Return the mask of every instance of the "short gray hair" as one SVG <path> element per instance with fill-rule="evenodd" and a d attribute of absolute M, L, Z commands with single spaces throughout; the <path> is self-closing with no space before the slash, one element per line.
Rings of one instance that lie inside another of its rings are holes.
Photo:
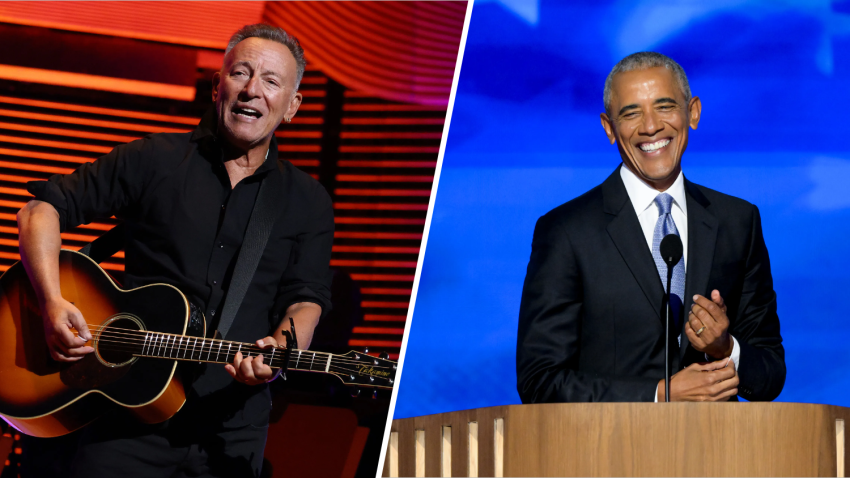
<path fill-rule="evenodd" d="M 605 110 L 610 118 L 611 112 L 610 110 L 612 97 L 612 79 L 618 74 L 636 70 L 640 70 L 658 67 L 664 67 L 671 71 L 676 79 L 687 103 L 691 100 L 691 93 L 688 80 L 684 70 L 677 62 L 665 55 L 655 52 L 638 52 L 627 56 L 618 62 L 607 76 L 604 86 L 603 99 Z"/>
<path fill-rule="evenodd" d="M 296 61 L 296 90 L 297 90 L 303 77 L 306 65 L 306 61 L 304 57 L 304 52 L 298 39 L 281 28 L 265 24 L 255 24 L 244 26 L 235 33 L 231 37 L 225 51 L 225 57 L 237 44 L 246 39 L 254 37 L 273 41 L 282 44 L 288 48 Z"/>

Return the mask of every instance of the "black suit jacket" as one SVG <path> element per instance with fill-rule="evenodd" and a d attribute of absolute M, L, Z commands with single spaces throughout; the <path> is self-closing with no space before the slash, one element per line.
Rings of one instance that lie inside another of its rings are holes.
<path fill-rule="evenodd" d="M 603 184 L 547 213 L 537 221 L 521 302 L 517 349 L 518 390 L 523 403 L 557 402 L 654 401 L 658 381 L 664 378 L 664 343 L 663 286 L 637 217 L 617 169 Z M 740 344 L 739 395 L 749 400 L 773 400 L 783 389 L 786 372 L 768 255 L 762 233 L 758 209 L 750 203 L 686 181 L 688 229 L 688 259 L 683 311 L 690 310 L 694 293 L 709 297 L 713 289 L 719 290 L 728 307 L 730 332 Z M 692 348 L 683 332 L 680 350 L 673 356 L 673 373 L 693 363 L 705 361 L 705 355 Z"/>

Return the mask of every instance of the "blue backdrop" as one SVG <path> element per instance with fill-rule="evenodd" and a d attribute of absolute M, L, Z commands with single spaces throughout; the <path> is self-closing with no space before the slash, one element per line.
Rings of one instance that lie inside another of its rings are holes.
<path fill-rule="evenodd" d="M 693 93 L 702 98 L 703 112 L 699 130 L 692 131 L 682 167 L 690 180 L 758 204 L 773 270 L 788 371 L 785 389 L 778 400 L 850 405 L 850 318 L 843 302 L 850 288 L 850 256 L 846 238 L 850 232 L 850 133 L 842 126 L 848 122 L 844 109 L 850 86 L 850 1 L 767 1 L 723 0 L 553 2 L 548 0 L 476 2 L 474 7 L 395 411 L 396 418 L 520 402 L 516 389 L 515 347 L 518 310 L 535 220 L 545 212 L 602 182 L 620 162 L 616 147 L 608 144 L 599 120 L 604 78 L 619 58 L 636 51 L 655 50 L 673 57 L 686 69 Z"/>

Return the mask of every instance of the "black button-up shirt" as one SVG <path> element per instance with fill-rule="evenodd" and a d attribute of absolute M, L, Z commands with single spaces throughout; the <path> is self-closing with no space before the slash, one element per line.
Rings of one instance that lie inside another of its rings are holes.
<path fill-rule="evenodd" d="M 28 189 L 37 199 L 51 203 L 59 213 L 61 230 L 115 215 L 125 223 L 125 288 L 134 288 L 153 283 L 167 283 L 175 286 L 206 312 L 208 326 L 217 322 L 259 188 L 260 181 L 268 174 L 283 174 L 283 213 L 277 219 L 253 279 L 227 336 L 229 340 L 252 342 L 269 334 L 279 324 L 280 316 L 288 306 L 298 302 L 315 302 L 326 311 L 330 308 L 330 282 L 329 265 L 334 227 L 332 203 L 328 194 L 318 182 L 285 160 L 279 160 L 276 139 L 272 139 L 266 160 L 253 174 L 232 188 L 222 160 L 221 139 L 217 137 L 215 112 L 211 109 L 192 133 L 176 134 L 157 134 L 120 146 L 92 163 L 83 165 L 69 175 L 55 175 L 48 180 L 28 183 Z M 195 383 L 195 392 L 204 395 L 233 384 L 221 365 L 210 365 Z"/>

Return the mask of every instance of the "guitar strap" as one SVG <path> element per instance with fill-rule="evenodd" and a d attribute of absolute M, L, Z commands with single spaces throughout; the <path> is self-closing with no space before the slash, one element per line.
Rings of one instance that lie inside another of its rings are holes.
<path fill-rule="evenodd" d="M 104 260 L 112 256 L 124 246 L 124 233 L 125 227 L 123 223 L 120 223 L 98 238 L 82 247 L 78 252 L 87 256 L 99 264 Z"/>
<path fill-rule="evenodd" d="M 271 233 L 275 221 L 280 214 L 285 189 L 283 182 L 284 172 L 282 163 L 278 162 L 279 174 L 268 173 L 261 183 L 255 203 L 237 259 L 217 328 L 221 338 L 225 339 L 241 304 L 248 289 Z"/>

